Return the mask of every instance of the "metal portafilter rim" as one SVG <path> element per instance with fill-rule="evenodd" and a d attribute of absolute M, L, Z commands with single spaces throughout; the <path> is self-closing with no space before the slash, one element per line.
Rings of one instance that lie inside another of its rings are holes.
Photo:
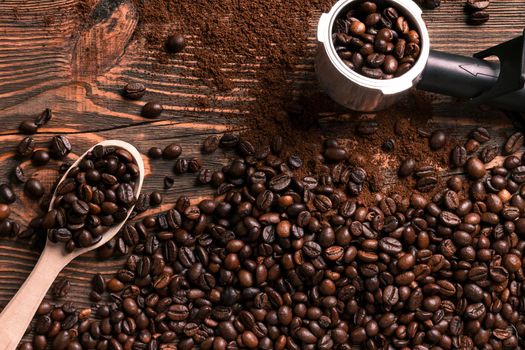
<path fill-rule="evenodd" d="M 413 67 L 401 76 L 390 79 L 377 79 L 369 78 L 347 67 L 338 55 L 335 49 L 332 36 L 332 30 L 335 21 L 339 16 L 342 11 L 350 7 L 352 3 L 359 3 L 363 0 L 341 0 L 332 7 L 329 13 L 324 14 L 321 16 L 317 34 L 319 42 L 325 43 L 325 50 L 331 62 L 336 69 L 348 79 L 359 85 L 367 88 L 380 90 L 385 95 L 397 94 L 407 90 L 414 86 L 419 80 L 429 58 L 430 46 L 430 40 L 427 28 L 423 20 L 421 9 L 411 0 L 389 0 L 379 1 L 380 4 L 384 3 L 392 6 L 413 23 L 419 33 L 420 39 L 420 55 Z"/>

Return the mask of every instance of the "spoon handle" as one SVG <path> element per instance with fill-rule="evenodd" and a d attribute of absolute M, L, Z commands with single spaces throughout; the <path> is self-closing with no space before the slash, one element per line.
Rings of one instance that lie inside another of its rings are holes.
<path fill-rule="evenodd" d="M 4 309 L 0 315 L 0 350 L 15 350 L 28 327 L 36 311 L 56 277 L 70 259 L 56 259 L 54 251 L 46 246 L 34 268 L 28 277 L 15 295 Z"/>

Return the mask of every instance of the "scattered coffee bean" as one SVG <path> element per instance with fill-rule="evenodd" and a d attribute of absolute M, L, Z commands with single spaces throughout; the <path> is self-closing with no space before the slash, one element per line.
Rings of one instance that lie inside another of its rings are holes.
<path fill-rule="evenodd" d="M 485 166 L 484 164 L 479 158 L 475 157 L 472 157 L 467 160 L 465 167 L 467 172 L 471 177 L 476 178 L 481 178 L 485 176 L 486 172 Z"/>
<path fill-rule="evenodd" d="M 170 176 L 165 176 L 164 179 L 164 187 L 165 189 L 169 189 L 169 188 L 173 187 L 174 183 L 174 178 Z"/>
<path fill-rule="evenodd" d="M 24 120 L 19 126 L 19 131 L 23 134 L 27 134 L 29 135 L 37 133 L 38 127 L 34 122 L 29 120 Z"/>
<path fill-rule="evenodd" d="M 49 162 L 50 158 L 49 154 L 47 151 L 43 150 L 37 150 L 33 152 L 31 159 L 33 165 L 37 166 L 41 166 L 45 165 Z"/>
<path fill-rule="evenodd" d="M 25 194 L 32 198 L 39 198 L 43 196 L 45 190 L 41 182 L 36 179 L 30 179 L 25 182 L 24 188 Z"/>
<path fill-rule="evenodd" d="M 172 143 L 165 147 L 162 153 L 163 158 L 168 160 L 172 160 L 177 158 L 182 154 L 182 150 L 181 146 L 175 143 Z"/>
<path fill-rule="evenodd" d="M 146 90 L 145 86 L 141 83 L 129 83 L 124 87 L 123 92 L 124 97 L 129 98 L 127 99 L 137 100 L 141 99 L 144 95 L 146 91 Z"/>
<path fill-rule="evenodd" d="M 163 152 L 161 148 L 157 147 L 151 147 L 148 151 L 148 157 L 152 159 L 160 159 L 162 156 Z"/>
<path fill-rule="evenodd" d="M 481 11 L 477 11 L 470 13 L 468 18 L 468 22 L 473 25 L 480 25 L 485 23 L 489 20 L 490 14 L 484 10 L 479 10 Z"/>
<path fill-rule="evenodd" d="M 40 127 L 48 123 L 52 118 L 52 113 L 51 109 L 47 108 L 46 108 L 35 120 L 34 122 L 37 127 Z"/>
<path fill-rule="evenodd" d="M 71 284 L 69 280 L 65 278 L 61 279 L 58 279 L 54 284 L 52 289 L 55 299 L 59 299 L 63 298 L 67 296 L 71 288 Z"/>
<path fill-rule="evenodd" d="M 180 34 L 169 35 L 168 37 L 165 44 L 166 48 L 167 51 L 173 53 L 178 53 L 182 51 L 185 47 L 185 45 L 186 45 L 184 36 Z"/>
<path fill-rule="evenodd" d="M 403 161 L 402 162 L 398 170 L 398 176 L 402 178 L 410 176 L 414 172 L 416 165 L 416 163 L 414 159 L 410 158 Z"/>
<path fill-rule="evenodd" d="M 220 143 L 220 138 L 214 135 L 211 135 L 206 138 L 203 143 L 202 148 L 203 153 L 211 153 L 215 152 L 218 148 Z"/>
<path fill-rule="evenodd" d="M 54 136 L 52 139 L 50 146 L 50 152 L 53 157 L 57 159 L 61 159 L 65 157 L 71 152 L 72 148 L 71 144 L 68 138 L 65 136 L 59 135 L 61 136 Z"/>
<path fill-rule="evenodd" d="M 11 204 L 15 202 L 16 200 L 16 196 L 12 189 L 10 185 L 6 184 L 1 184 L 0 187 L 0 203 Z"/>
<path fill-rule="evenodd" d="M 517 132 L 513 134 L 507 139 L 507 140 L 504 146 L 504 151 L 506 155 L 511 154 L 517 152 L 523 145 L 524 141 L 524 137 L 522 133 L 521 132 Z"/>
<path fill-rule="evenodd" d="M 446 136 L 445 132 L 441 130 L 437 130 L 432 133 L 429 140 L 429 145 L 431 149 L 431 150 L 436 151 L 443 148 L 446 144 L 447 137 Z"/>
<path fill-rule="evenodd" d="M 18 156 L 23 157 L 27 157 L 31 156 L 35 147 L 35 143 L 33 138 L 31 137 L 25 137 L 17 146 L 17 147 L 16 151 Z"/>
<path fill-rule="evenodd" d="M 478 11 L 486 9 L 490 5 L 490 1 L 488 0 L 467 0 L 466 2 L 466 6 L 467 10 L 472 11 Z"/>
<path fill-rule="evenodd" d="M 10 214 L 10 208 L 7 204 L 1 203 L 0 204 L 0 220 L 4 220 L 8 218 Z"/>
<path fill-rule="evenodd" d="M 160 103 L 156 102 L 147 102 L 142 108 L 141 115 L 146 118 L 156 118 L 160 116 L 160 115 L 163 111 L 163 107 Z"/>

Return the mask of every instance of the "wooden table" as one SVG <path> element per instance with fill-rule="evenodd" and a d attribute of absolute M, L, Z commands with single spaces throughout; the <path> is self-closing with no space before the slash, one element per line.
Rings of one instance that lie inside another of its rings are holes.
<path fill-rule="evenodd" d="M 103 139 L 118 138 L 132 143 L 144 154 L 151 145 L 164 145 L 176 141 L 182 145 L 185 157 L 200 156 L 199 147 L 205 135 L 224 132 L 231 122 L 223 117 L 228 113 L 240 113 L 229 105 L 230 98 L 239 97 L 239 91 L 216 93 L 214 108 L 204 108 L 201 103 L 213 90 L 183 72 L 193 69 L 191 49 L 162 63 L 155 60 L 142 41 L 132 38 L 139 17 L 128 1 L 101 1 L 120 4 L 106 14 L 93 26 L 74 36 L 80 23 L 74 11 L 78 0 L 0 0 L 0 180 L 4 183 L 17 163 L 12 150 L 22 137 L 17 130 L 18 124 L 49 107 L 53 110 L 54 119 L 34 137 L 43 148 L 54 134 L 68 134 L 77 155 L 93 144 Z M 525 26 L 525 2 L 521 0 L 499 0 L 492 3 L 489 9 L 491 20 L 480 28 L 466 26 L 463 1 L 445 0 L 439 9 L 425 13 L 433 48 L 468 55 L 519 35 Z M 431 122 L 453 129 L 453 133 L 464 137 L 474 125 L 485 125 L 499 138 L 513 127 L 502 113 L 494 111 L 481 112 L 477 109 L 459 108 L 447 98 L 437 98 L 434 102 L 434 112 Z M 29 273 L 38 257 L 38 253 L 30 250 L 24 241 L 11 238 L 0 238 L 0 307 L 7 303 Z M 89 283 L 94 273 L 100 272 L 109 278 L 121 265 L 122 259 L 97 261 L 92 254 L 74 260 L 61 274 L 72 282 L 72 291 L 67 299 L 88 307 Z M 184 194 L 196 199 L 211 193 L 206 187 L 195 189 L 193 175 L 177 176 L 174 188 L 162 192 L 166 203 L 158 211 L 168 208 L 178 196 Z M 164 176 L 170 174 L 172 163 L 165 161 L 150 162 L 145 158 L 148 176 L 143 191 L 161 190 Z M 12 218 L 26 225 L 36 214 L 37 204 L 24 198 L 21 187 L 16 187 L 18 201 L 12 207 Z M 318 18 L 311 18 L 310 53 L 304 64 L 305 89 L 317 89 L 312 65 L 315 48 L 315 25 Z M 149 90 L 143 101 L 127 101 L 120 96 L 119 91 L 129 81 L 145 83 Z M 22 165 L 28 173 L 44 181 L 48 189 L 56 176 L 57 162 L 36 170 L 26 161 Z M 166 109 L 160 119 L 146 120 L 139 116 L 140 108 L 148 100 L 159 100 Z M 213 156 L 204 156 L 203 160 L 210 168 L 217 168 L 223 160 Z M 332 120 L 325 123 L 327 132 L 334 132 L 342 122 Z M 158 64 L 166 66 L 162 74 Z"/>

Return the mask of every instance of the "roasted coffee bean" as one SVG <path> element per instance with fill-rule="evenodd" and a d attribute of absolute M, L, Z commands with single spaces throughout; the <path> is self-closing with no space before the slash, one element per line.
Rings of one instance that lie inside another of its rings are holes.
<path fill-rule="evenodd" d="M 490 14 L 484 10 L 479 10 L 481 11 L 476 11 L 471 13 L 468 18 L 469 23 L 475 25 L 480 25 L 485 23 L 489 20 Z"/>
<path fill-rule="evenodd" d="M 445 132 L 441 130 L 437 130 L 432 133 L 429 140 L 429 145 L 431 149 L 435 151 L 440 149 L 444 147 L 446 144 L 447 138 Z"/>
<path fill-rule="evenodd" d="M 50 158 L 49 154 L 47 151 L 43 150 L 38 150 L 34 151 L 31 157 L 32 164 L 36 166 L 41 166 L 45 165 L 49 162 Z"/>
<path fill-rule="evenodd" d="M 499 153 L 499 147 L 496 145 L 487 145 L 481 150 L 479 158 L 485 163 L 488 163 L 495 159 L 496 157 Z"/>
<path fill-rule="evenodd" d="M 18 181 L 20 183 L 24 183 L 28 180 L 27 179 L 23 170 L 20 166 L 16 166 L 13 172 L 13 175 L 17 182 Z"/>
<path fill-rule="evenodd" d="M 71 144 L 68 138 L 65 136 L 59 135 L 61 136 L 54 136 L 52 139 L 50 146 L 50 151 L 52 156 L 57 159 L 60 159 L 66 156 L 71 152 L 72 148 Z"/>
<path fill-rule="evenodd" d="M 169 188 L 173 187 L 175 181 L 173 177 L 169 176 L 165 176 L 164 179 L 164 187 L 165 189 L 169 189 Z"/>
<path fill-rule="evenodd" d="M 31 135 L 36 133 L 38 129 L 38 127 L 34 122 L 29 120 L 24 120 L 19 126 L 19 131 L 23 134 Z"/>
<path fill-rule="evenodd" d="M 478 11 L 486 9 L 490 4 L 490 1 L 488 0 L 467 0 L 466 2 L 466 6 L 468 10 L 473 11 Z"/>
<path fill-rule="evenodd" d="M 34 122 L 37 127 L 40 127 L 48 123 L 52 118 L 52 113 L 51 109 L 47 108 L 46 108 L 35 120 Z"/>
<path fill-rule="evenodd" d="M 71 284 L 69 280 L 64 278 L 65 279 L 60 279 L 55 282 L 53 286 L 53 295 L 56 299 L 60 299 L 66 297 L 68 294 L 71 288 Z"/>
<path fill-rule="evenodd" d="M 160 115 L 163 111 L 163 107 L 160 103 L 156 102 L 147 102 L 142 108 L 141 115 L 145 118 L 150 118 L 150 119 L 159 117 Z"/>
<path fill-rule="evenodd" d="M 11 187 L 7 184 L 1 184 L 0 187 L 0 203 L 11 204 L 15 202 L 16 200 L 16 196 Z"/>
<path fill-rule="evenodd" d="M 472 177 L 477 179 L 480 178 L 484 177 L 486 173 L 486 171 L 484 163 L 477 158 L 476 157 L 472 157 L 470 158 L 469 158 L 465 165 L 467 173 Z"/>
<path fill-rule="evenodd" d="M 35 147 L 35 143 L 33 138 L 31 137 L 25 137 L 17 146 L 17 147 L 16 151 L 18 156 L 23 157 L 28 157 L 32 155 Z"/>
<path fill-rule="evenodd" d="M 174 165 L 173 170 L 175 174 L 183 174 L 187 172 L 188 172 L 189 166 L 188 160 L 186 159 L 178 158 L 180 159 L 177 159 Z"/>
<path fill-rule="evenodd" d="M 164 159 L 171 160 L 178 158 L 182 153 L 182 147 L 176 143 L 172 143 L 165 147 L 163 151 L 162 150 L 162 155 Z"/>
<path fill-rule="evenodd" d="M 35 179 L 30 179 L 24 183 L 24 191 L 29 197 L 34 198 L 39 198 L 43 196 L 45 190 L 41 182 Z"/>
<path fill-rule="evenodd" d="M 157 147 L 151 147 L 148 151 L 148 157 L 152 159 L 158 159 L 162 157 L 162 153 L 163 153 L 161 148 Z"/>
<path fill-rule="evenodd" d="M 146 87 L 141 83 L 135 82 L 137 83 L 128 83 L 124 88 L 122 92 L 123 92 L 123 96 L 129 99 L 136 100 L 137 100 L 141 99 L 144 95 L 146 91 Z"/>
<path fill-rule="evenodd" d="M 462 167 L 466 164 L 467 160 L 467 151 L 465 147 L 459 145 L 454 147 L 451 153 L 451 165 L 455 168 Z"/>
<path fill-rule="evenodd" d="M 220 143 L 220 138 L 214 135 L 210 135 L 205 139 L 203 143 L 202 148 L 203 153 L 211 153 L 215 152 L 218 148 Z"/>
<path fill-rule="evenodd" d="M 510 136 L 507 140 L 504 146 L 504 150 L 505 154 L 511 154 L 517 152 L 523 145 L 524 141 L 524 137 L 522 133 L 520 132 L 516 132 Z"/>
<path fill-rule="evenodd" d="M 178 53 L 182 51 L 185 47 L 186 45 L 184 36 L 182 34 L 176 33 L 178 34 L 174 34 L 167 37 L 165 45 L 166 50 L 171 53 Z"/>
<path fill-rule="evenodd" d="M 428 192 L 435 188 L 438 182 L 436 177 L 434 176 L 424 176 L 417 180 L 416 185 L 417 190 L 421 192 Z"/>
<path fill-rule="evenodd" d="M 237 145 L 239 141 L 239 136 L 235 134 L 231 133 L 226 133 L 220 138 L 219 145 L 222 147 L 229 148 L 237 146 Z"/>
<path fill-rule="evenodd" d="M 414 172 L 416 165 L 415 159 L 409 158 L 402 162 L 398 170 L 398 176 L 403 178 L 406 177 L 410 176 Z"/>

